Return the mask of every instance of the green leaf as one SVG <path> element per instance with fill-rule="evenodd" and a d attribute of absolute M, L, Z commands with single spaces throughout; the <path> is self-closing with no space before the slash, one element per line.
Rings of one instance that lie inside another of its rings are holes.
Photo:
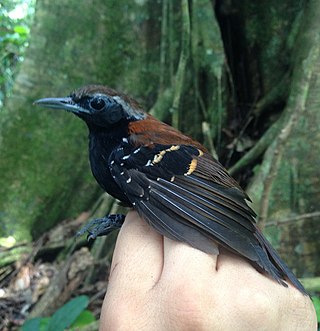
<path fill-rule="evenodd" d="M 29 34 L 29 28 L 25 26 L 17 25 L 18 26 L 14 26 L 14 32 L 19 33 L 17 34 L 21 35 L 25 36 Z"/>
<path fill-rule="evenodd" d="M 22 327 L 22 331 L 40 331 L 40 322 L 42 318 L 35 318 L 25 321 Z"/>
<path fill-rule="evenodd" d="M 49 322 L 48 326 L 47 331 L 62 331 L 69 327 L 77 318 L 83 310 L 87 307 L 89 300 L 87 296 L 80 296 L 71 300 L 55 312 Z"/>
<path fill-rule="evenodd" d="M 318 322 L 320 322 L 320 297 L 313 296 L 312 299 L 316 312 Z"/>
<path fill-rule="evenodd" d="M 49 321 L 51 318 L 48 317 L 44 318 L 38 317 L 25 321 L 25 322 L 22 327 L 22 331 L 46 331 Z"/>
<path fill-rule="evenodd" d="M 51 319 L 51 317 L 44 317 L 46 318 L 42 318 L 40 322 L 40 331 L 47 331 L 49 322 Z"/>
<path fill-rule="evenodd" d="M 96 320 L 95 317 L 92 312 L 88 310 L 84 310 L 78 317 L 74 323 L 73 323 L 71 327 L 72 329 L 81 327 L 89 324 L 95 321 Z"/>

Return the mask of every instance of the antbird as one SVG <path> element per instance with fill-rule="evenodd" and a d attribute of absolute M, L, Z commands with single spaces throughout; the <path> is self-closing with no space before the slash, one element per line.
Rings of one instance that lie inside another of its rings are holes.
<path fill-rule="evenodd" d="M 163 236 L 186 243 L 209 254 L 219 254 L 219 245 L 247 259 L 259 270 L 268 274 L 282 285 L 287 286 L 287 280 L 306 295 L 304 288 L 256 226 L 254 212 L 247 204 L 248 196 L 217 160 L 212 157 L 203 146 L 172 127 L 147 114 L 135 100 L 108 87 L 97 85 L 89 85 L 74 91 L 70 96 L 62 98 L 47 98 L 38 100 L 34 103 L 49 108 L 63 109 L 73 113 L 87 124 L 89 131 L 89 155 L 92 172 L 96 180 L 103 189 L 126 205 L 136 210 L 144 220 Z M 123 224 L 125 216 L 118 214 L 91 221 L 80 233 L 89 232 L 89 238 L 105 235 L 118 228 Z"/>

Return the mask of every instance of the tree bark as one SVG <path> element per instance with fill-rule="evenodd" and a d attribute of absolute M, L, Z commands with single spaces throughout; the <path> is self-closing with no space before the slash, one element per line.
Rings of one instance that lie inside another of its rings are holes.
<path fill-rule="evenodd" d="M 316 273 L 320 270 L 312 261 L 320 250 L 315 222 L 319 211 L 319 122 L 319 64 L 318 45 L 320 28 L 316 15 L 320 9 L 317 0 L 305 1 L 295 0 L 283 2 L 276 0 L 258 2 L 225 0 L 135 1 L 116 0 L 83 2 L 62 0 L 59 4 L 43 0 L 38 2 L 30 46 L 16 82 L 13 95 L 1 119 L 0 168 L 3 183 L 0 187 L 0 208 L 5 225 L 20 231 L 19 238 L 27 236 L 31 225 L 34 233 L 38 234 L 59 220 L 89 208 L 99 193 L 89 170 L 86 149 L 86 133 L 84 125 L 66 113 L 33 108 L 32 101 L 39 97 L 66 95 L 73 89 L 87 83 L 101 83 L 122 90 L 145 101 L 146 107 L 160 119 L 170 123 L 202 142 L 245 185 L 249 185 L 249 194 L 253 199 L 256 212 L 260 209 L 267 232 L 274 244 L 281 242 L 280 250 L 291 267 L 295 265 L 299 275 Z M 284 220 L 293 219 L 277 228 L 271 225 Z M 302 220 L 300 215 L 313 215 Z"/>
<path fill-rule="evenodd" d="M 36 237 L 55 223 L 89 208 L 99 194 L 98 188 L 91 175 L 88 163 L 87 142 L 87 131 L 84 124 L 62 111 L 50 111 L 33 106 L 33 101 L 40 97 L 65 96 L 81 85 L 92 83 L 106 84 L 123 89 L 129 88 L 136 83 L 132 78 L 139 67 L 140 55 L 134 60 L 136 32 L 126 27 L 133 23 L 129 12 L 138 5 L 128 5 L 127 1 L 66 1 L 54 2 L 46 0 L 40 0 L 37 4 L 29 49 L 15 83 L 12 95 L 1 115 L 0 164 L 1 181 L 0 190 L 1 232 L 7 235 L 14 232 L 16 239 L 30 238 L 30 232 Z M 126 72 L 129 77 L 124 79 Z"/>

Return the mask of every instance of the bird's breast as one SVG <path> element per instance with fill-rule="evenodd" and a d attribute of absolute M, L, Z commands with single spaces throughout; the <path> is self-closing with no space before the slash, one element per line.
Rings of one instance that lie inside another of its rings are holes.
<path fill-rule="evenodd" d="M 100 137 L 93 135 L 89 135 L 89 157 L 91 169 L 93 175 L 97 182 L 102 188 L 105 191 L 117 199 L 127 204 L 128 204 L 127 198 L 123 192 L 114 180 L 110 172 L 108 159 L 111 153 L 116 146 L 113 146 L 113 144 L 110 144 L 110 141 L 106 141 Z"/>

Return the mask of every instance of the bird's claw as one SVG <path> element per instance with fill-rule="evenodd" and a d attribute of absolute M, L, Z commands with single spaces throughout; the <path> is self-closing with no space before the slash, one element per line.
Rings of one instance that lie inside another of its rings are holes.
<path fill-rule="evenodd" d="M 125 217 L 125 215 L 119 214 L 111 214 L 113 215 L 108 215 L 102 218 L 96 219 L 94 219 L 89 222 L 84 226 L 76 233 L 76 237 L 78 237 L 86 233 L 87 232 L 88 233 L 87 240 L 93 240 L 97 238 L 98 236 L 102 236 L 110 234 L 113 230 L 119 229 L 122 225 L 124 221 Z"/>

